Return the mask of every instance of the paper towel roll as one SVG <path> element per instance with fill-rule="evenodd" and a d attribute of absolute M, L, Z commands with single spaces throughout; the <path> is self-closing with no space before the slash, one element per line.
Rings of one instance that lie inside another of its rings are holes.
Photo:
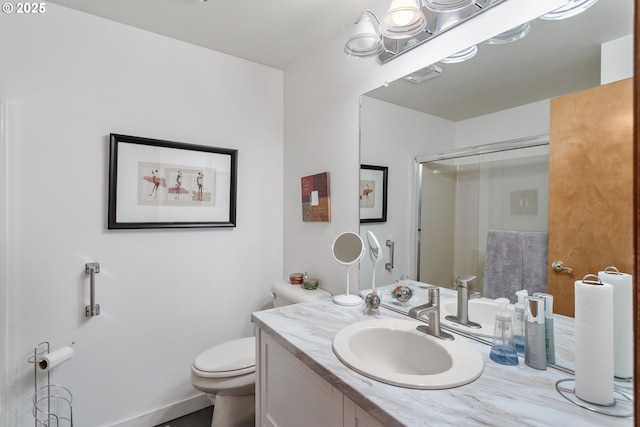
<path fill-rule="evenodd" d="M 616 274 L 617 271 L 610 271 L 608 267 L 605 271 L 601 271 L 597 274 L 601 282 L 611 284 L 613 287 L 614 321 L 614 376 L 622 379 L 630 379 L 633 375 L 633 302 L 632 275 L 624 273 Z"/>
<path fill-rule="evenodd" d="M 66 346 L 59 349 L 52 351 L 45 355 L 40 357 L 37 362 L 38 370 L 42 372 L 46 372 L 63 363 L 67 361 L 73 357 L 73 350 L 70 346 Z"/>
<path fill-rule="evenodd" d="M 613 362 L 614 358 L 613 343 L 613 286 L 606 284 L 591 284 L 576 280 L 574 284 L 575 290 L 575 390 L 576 396 L 585 401 L 600 405 L 610 405 L 614 403 L 614 385 Z"/>

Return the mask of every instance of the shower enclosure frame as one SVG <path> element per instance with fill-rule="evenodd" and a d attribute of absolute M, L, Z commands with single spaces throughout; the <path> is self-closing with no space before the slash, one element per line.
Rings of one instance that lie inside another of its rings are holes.
<path fill-rule="evenodd" d="M 420 156 L 416 156 L 414 160 L 414 186 L 415 190 L 413 194 L 412 224 L 411 263 L 411 271 L 417 280 L 420 276 L 420 254 L 422 223 L 422 184 L 423 180 L 422 167 L 423 163 L 460 159 L 467 157 L 476 156 L 529 148 L 540 146 L 549 145 L 549 134 L 507 140 L 494 143 L 462 148 L 434 154 Z"/>

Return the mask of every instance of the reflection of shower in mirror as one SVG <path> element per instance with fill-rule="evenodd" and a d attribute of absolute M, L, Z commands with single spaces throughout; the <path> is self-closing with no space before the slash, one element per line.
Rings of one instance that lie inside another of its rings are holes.
<path fill-rule="evenodd" d="M 381 245 L 372 231 L 367 231 L 367 240 L 369 248 L 369 252 L 370 258 L 373 263 L 372 272 L 372 290 L 375 290 L 375 274 L 376 264 L 383 258 Z"/>

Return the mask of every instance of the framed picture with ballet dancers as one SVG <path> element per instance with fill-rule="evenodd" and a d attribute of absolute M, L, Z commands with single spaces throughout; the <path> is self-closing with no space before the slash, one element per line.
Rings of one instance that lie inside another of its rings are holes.
<path fill-rule="evenodd" d="M 360 217 L 360 223 L 387 222 L 387 189 L 388 167 L 384 166 L 360 165 L 360 190 L 359 195 Z"/>
<path fill-rule="evenodd" d="M 131 136 L 111 133 L 110 139 L 108 218 L 108 229 L 115 229 L 222 227 L 236 227 L 237 150 L 231 149 Z"/>

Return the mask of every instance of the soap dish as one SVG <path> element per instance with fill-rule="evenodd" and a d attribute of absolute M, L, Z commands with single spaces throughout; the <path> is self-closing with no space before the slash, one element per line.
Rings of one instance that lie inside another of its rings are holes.
<path fill-rule="evenodd" d="M 579 398 L 575 393 L 575 380 L 571 378 L 563 379 L 557 381 L 555 386 L 557 391 L 566 399 L 576 405 L 593 412 L 616 417 L 629 417 L 633 416 L 633 398 L 624 392 L 618 387 L 614 386 L 614 403 L 609 406 L 600 405 L 587 402 Z M 567 382 L 573 383 L 573 387 L 570 383 L 568 386 L 561 386 L 561 384 Z"/>

